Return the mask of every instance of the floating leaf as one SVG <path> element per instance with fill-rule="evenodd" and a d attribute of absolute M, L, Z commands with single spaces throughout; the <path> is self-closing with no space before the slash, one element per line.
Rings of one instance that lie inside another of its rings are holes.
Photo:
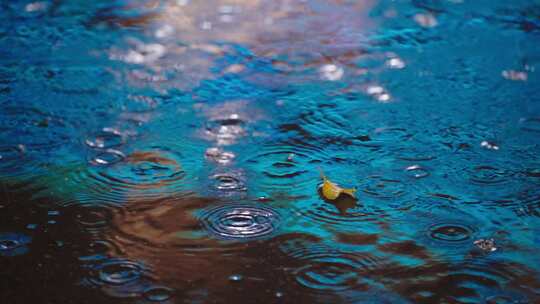
<path fill-rule="evenodd" d="M 355 195 L 356 189 L 346 189 L 342 188 L 338 185 L 332 182 L 321 172 L 321 178 L 323 179 L 323 183 L 320 189 L 323 198 L 332 201 L 336 200 L 341 194 L 346 195 L 356 200 L 356 196 Z"/>

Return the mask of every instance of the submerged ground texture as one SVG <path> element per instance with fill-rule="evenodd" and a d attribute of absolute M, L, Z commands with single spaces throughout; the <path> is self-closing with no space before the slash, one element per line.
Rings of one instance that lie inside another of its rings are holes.
<path fill-rule="evenodd" d="M 310 1 L 290 0 L 170 1 L 116 0 L 76 1 L 52 0 L 0 2 L 0 292 L 1 303 L 538 303 L 540 299 L 540 85 L 540 5 L 539 1 L 451 0 L 409 1 Z M 324 200 L 318 189 L 321 171 L 331 182 L 356 190 L 355 199 Z"/>

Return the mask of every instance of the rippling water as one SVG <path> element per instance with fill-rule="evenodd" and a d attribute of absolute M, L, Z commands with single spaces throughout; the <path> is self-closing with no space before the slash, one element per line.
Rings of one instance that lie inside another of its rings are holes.
<path fill-rule="evenodd" d="M 0 292 L 5 303 L 535 303 L 540 302 L 540 124 L 540 80 L 538 76 L 540 32 L 540 2 L 532 0 L 500 1 L 447 0 L 415 1 L 307 1 L 293 0 L 259 1 L 122 0 L 84 1 L 47 0 L 43 1 L 2 1 L 0 14 Z M 321 170 L 332 181 L 346 188 L 355 188 L 358 201 L 344 196 L 335 201 L 324 200 L 319 192 Z"/>

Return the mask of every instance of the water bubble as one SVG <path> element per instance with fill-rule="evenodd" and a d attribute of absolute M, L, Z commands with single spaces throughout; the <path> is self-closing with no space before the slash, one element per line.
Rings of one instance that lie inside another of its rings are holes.
<path fill-rule="evenodd" d="M 383 87 L 379 85 L 371 85 L 367 87 L 366 92 L 366 93 L 374 98 L 379 101 L 385 103 L 391 100 L 391 96 L 384 87 Z"/>
<path fill-rule="evenodd" d="M 505 70 L 503 71 L 502 71 L 501 75 L 506 79 L 514 81 L 527 81 L 528 77 L 528 76 L 527 72 L 521 71 L 509 70 Z"/>
<path fill-rule="evenodd" d="M 430 174 L 428 170 L 418 165 L 412 165 L 414 166 L 410 166 L 405 169 L 406 173 L 410 176 L 417 179 L 423 178 L 429 176 Z"/>
<path fill-rule="evenodd" d="M 125 155 L 120 151 L 112 149 L 108 149 L 105 151 L 99 152 L 97 155 L 90 160 L 90 163 L 97 166 L 102 166 L 111 165 L 117 163 L 121 161 L 125 158 Z"/>
<path fill-rule="evenodd" d="M 215 180 L 215 188 L 222 191 L 245 191 L 247 190 L 244 184 L 240 179 L 235 176 L 227 174 L 217 174 L 211 177 L 213 178 L 211 179 Z"/>
<path fill-rule="evenodd" d="M 393 57 L 395 58 L 391 58 L 386 61 L 386 65 L 391 68 L 396 69 L 401 69 L 405 68 L 405 64 L 403 60 L 397 57 Z"/>
<path fill-rule="evenodd" d="M 343 77 L 344 73 L 344 72 L 343 68 L 333 64 L 326 64 L 322 66 L 321 66 L 319 70 L 322 79 L 331 81 L 335 81 L 339 80 Z"/>
<path fill-rule="evenodd" d="M 104 128 L 102 131 L 95 134 L 85 140 L 86 145 L 92 148 L 99 149 L 108 149 L 120 146 L 124 143 L 124 138 L 121 132 L 115 129 L 111 128 Z"/>
<path fill-rule="evenodd" d="M 231 114 L 231 117 L 226 119 L 217 119 L 206 122 L 205 133 L 208 138 L 216 141 L 217 145 L 221 146 L 234 144 L 239 138 L 246 136 L 247 133 L 244 121 L 236 116 Z"/>
<path fill-rule="evenodd" d="M 156 61 L 165 55 L 168 49 L 163 45 L 158 43 L 152 43 L 146 44 L 141 42 L 137 42 L 135 48 L 128 51 L 127 54 L 118 56 L 113 54 L 110 59 L 117 60 L 119 59 L 128 63 L 139 64 L 148 63 L 152 63 Z"/>
<path fill-rule="evenodd" d="M 482 141 L 480 145 L 485 148 L 491 150 L 499 150 L 499 146 L 494 143 L 487 141 Z"/>
<path fill-rule="evenodd" d="M 280 221 L 280 216 L 277 212 L 270 208 L 256 205 L 234 204 L 228 204 L 211 208 L 205 211 L 202 217 L 202 221 L 209 232 L 219 237 L 235 239 L 249 239 L 258 238 L 270 235 L 276 231 Z"/>
<path fill-rule="evenodd" d="M 206 150 L 205 155 L 206 158 L 213 161 L 223 165 L 229 164 L 235 158 L 235 154 L 231 152 L 224 151 L 220 148 L 216 147 L 211 147 Z"/>

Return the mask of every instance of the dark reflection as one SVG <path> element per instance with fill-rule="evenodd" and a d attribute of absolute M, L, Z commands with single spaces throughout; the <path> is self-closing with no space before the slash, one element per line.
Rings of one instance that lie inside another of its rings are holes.
<path fill-rule="evenodd" d="M 87 221 L 81 222 L 78 218 L 92 218 L 99 209 L 82 208 L 75 212 L 81 217 L 75 216 L 72 207 L 60 207 L 51 211 L 52 202 L 41 200 L 39 208 L 28 195 L 12 192 L 11 196 L 22 203 L 16 207 L 6 207 L 8 213 L 3 213 L 1 230 L 21 231 L 0 234 L 0 260 L 4 265 L 2 277 L 9 285 L 12 292 L 31 286 L 35 294 L 21 293 L 17 298 L 27 301 L 38 295 L 48 295 L 53 299 L 68 299 L 86 303 L 97 300 L 103 303 L 115 303 L 116 298 L 132 299 L 138 303 L 142 301 L 172 301 L 176 303 L 199 301 L 210 302 L 225 298 L 234 301 L 294 302 L 298 301 L 315 303 L 367 301 L 376 294 L 384 293 L 380 302 L 442 303 L 447 301 L 466 302 L 494 301 L 494 293 L 504 297 L 517 293 L 523 298 L 534 299 L 540 284 L 532 270 L 521 264 L 474 253 L 475 248 L 470 248 L 469 255 L 462 261 L 448 262 L 437 259 L 432 249 L 413 239 L 389 242 L 374 234 L 352 233 L 338 235 L 339 242 L 348 246 L 340 246 L 310 234 L 282 232 L 271 237 L 248 242 L 216 238 L 198 215 L 202 210 L 212 210 L 226 205 L 214 199 L 193 197 L 171 197 L 166 199 L 134 201 L 123 207 L 109 210 L 112 214 L 101 229 L 94 225 L 88 230 Z M 436 228 L 432 231 L 453 237 L 462 229 L 458 228 Z M 54 276 L 59 284 L 43 286 L 39 280 Z M 24 287 L 15 283 L 12 278 L 25 281 Z M 7 252 L 13 253 L 22 246 L 28 248 L 15 254 L 3 254 Z M 242 211 L 234 216 L 246 217 L 248 213 Z M 237 210 L 233 203 L 229 210 Z M 262 208 L 255 204 L 248 208 Z"/>
<path fill-rule="evenodd" d="M 319 188 L 317 190 L 321 198 L 323 198 L 326 203 L 334 205 L 339 211 L 341 215 L 345 215 L 347 214 L 347 210 L 352 209 L 358 206 L 358 204 L 362 204 L 355 198 L 350 196 L 343 193 L 340 194 L 335 200 L 331 200 L 325 199 L 321 192 L 321 187 L 317 187 Z"/>

